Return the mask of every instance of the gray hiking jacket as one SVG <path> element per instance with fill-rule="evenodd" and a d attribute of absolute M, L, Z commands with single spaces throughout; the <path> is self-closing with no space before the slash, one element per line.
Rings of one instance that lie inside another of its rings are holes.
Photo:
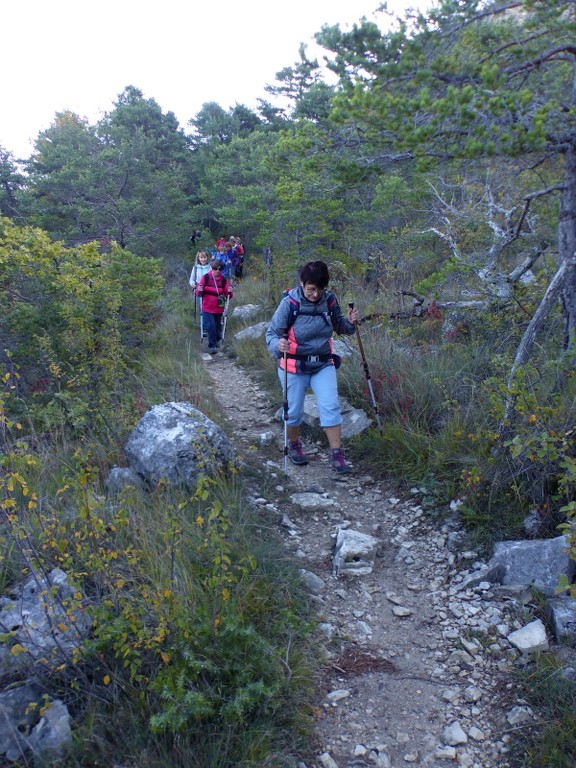
<path fill-rule="evenodd" d="M 325 366 L 334 364 L 332 357 L 332 335 L 334 331 L 339 334 L 351 335 L 355 334 L 355 327 L 343 315 L 334 294 L 327 290 L 316 303 L 307 300 L 300 286 L 289 291 L 280 303 L 273 316 L 266 333 L 266 344 L 271 355 L 279 360 L 279 364 L 283 368 L 283 356 L 278 351 L 278 341 L 288 334 L 290 349 L 288 357 L 288 371 L 293 373 L 302 372 L 313 372 Z M 296 318 L 291 325 L 291 317 L 295 307 L 299 307 Z"/>

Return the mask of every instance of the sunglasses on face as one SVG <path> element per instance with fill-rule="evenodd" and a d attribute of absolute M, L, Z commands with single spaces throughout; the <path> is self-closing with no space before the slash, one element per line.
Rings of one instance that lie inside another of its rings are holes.
<path fill-rule="evenodd" d="M 212 269 L 214 270 L 212 271 L 222 271 L 223 268 L 218 266 L 214 266 Z"/>

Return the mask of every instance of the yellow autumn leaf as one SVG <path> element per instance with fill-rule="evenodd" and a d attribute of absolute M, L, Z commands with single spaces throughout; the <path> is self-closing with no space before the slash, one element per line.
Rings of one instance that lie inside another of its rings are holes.
<path fill-rule="evenodd" d="M 24 646 L 18 643 L 14 645 L 13 645 L 10 650 L 10 654 L 14 656 L 17 656 L 22 653 L 25 653 L 27 650 Z"/>
<path fill-rule="evenodd" d="M 103 678 L 103 682 L 105 685 L 109 685 L 111 681 L 111 679 L 109 675 L 105 675 Z"/>

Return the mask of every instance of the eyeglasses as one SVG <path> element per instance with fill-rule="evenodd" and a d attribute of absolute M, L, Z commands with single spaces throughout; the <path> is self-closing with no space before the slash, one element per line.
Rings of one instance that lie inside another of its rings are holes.
<path fill-rule="evenodd" d="M 219 266 L 213 266 L 212 269 L 214 271 L 222 271 L 223 268 Z"/>
<path fill-rule="evenodd" d="M 305 294 L 312 294 L 320 296 L 324 293 L 325 289 L 326 288 L 321 288 L 316 286 L 308 285 L 304 285 L 303 289 Z"/>

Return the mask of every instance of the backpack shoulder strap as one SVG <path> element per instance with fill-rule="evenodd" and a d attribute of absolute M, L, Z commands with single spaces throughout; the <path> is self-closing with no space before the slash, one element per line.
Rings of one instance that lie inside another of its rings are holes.
<path fill-rule="evenodd" d="M 334 315 L 333 315 L 337 302 L 335 295 L 331 292 L 327 291 L 327 298 L 328 316 L 333 326 L 334 326 Z"/>
<path fill-rule="evenodd" d="M 285 290 L 283 294 L 284 297 L 288 298 L 290 307 L 290 311 L 288 319 L 288 324 L 287 331 L 291 328 L 300 312 L 300 303 L 295 299 L 289 295 L 289 291 Z M 333 314 L 336 304 L 336 297 L 332 292 L 326 291 L 328 313 L 327 313 L 329 320 L 332 324 L 334 323 Z"/>
<path fill-rule="evenodd" d="M 289 295 L 289 290 L 285 290 L 283 293 L 283 297 L 288 298 L 289 303 L 290 313 L 289 311 L 287 330 L 289 330 L 293 326 L 298 315 L 300 311 L 300 303 L 295 299 Z"/>
<path fill-rule="evenodd" d="M 328 312 L 331 318 L 336 305 L 336 299 L 335 295 L 331 292 L 330 291 L 326 291 L 327 300 Z"/>

